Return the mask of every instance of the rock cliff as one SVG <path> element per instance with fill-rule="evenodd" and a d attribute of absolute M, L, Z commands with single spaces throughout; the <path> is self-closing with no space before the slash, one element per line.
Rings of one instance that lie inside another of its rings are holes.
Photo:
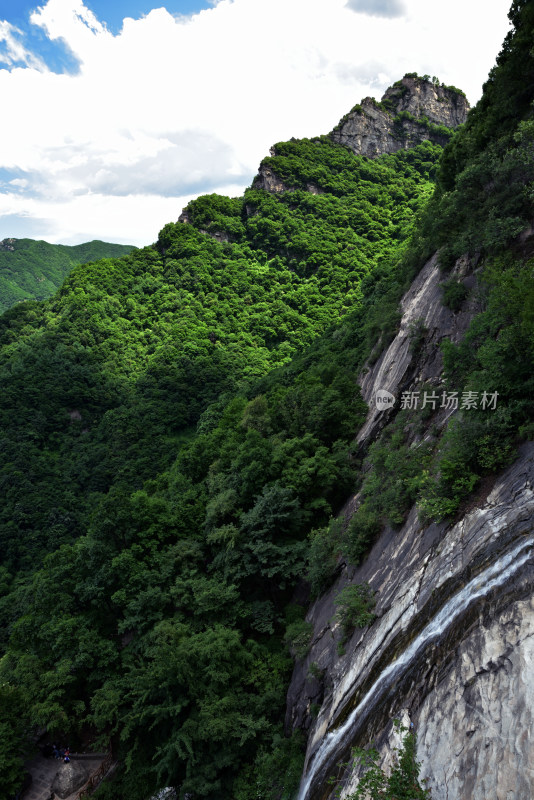
<path fill-rule="evenodd" d="M 334 141 L 350 148 L 353 152 L 369 157 L 373 157 L 413 147 L 426 139 L 442 145 L 446 143 L 452 129 L 465 122 L 469 108 L 465 95 L 456 89 L 440 85 L 412 75 L 408 75 L 388 88 L 379 103 L 368 96 L 338 123 L 330 135 Z"/>
<path fill-rule="evenodd" d="M 384 529 L 366 560 L 357 568 L 341 564 L 336 584 L 311 607 L 307 618 L 315 627 L 309 656 L 296 667 L 288 696 L 287 729 L 300 726 L 310 731 L 299 800 L 322 800 L 350 794 L 357 787 L 360 768 L 348 765 L 351 747 L 375 741 L 386 766 L 398 738 L 391 721 L 396 718 L 416 727 L 417 755 L 434 800 L 516 800 L 534 796 L 534 773 L 528 766 L 533 761 L 534 621 L 531 587 L 534 576 L 534 443 L 524 445 L 516 462 L 484 488 L 453 522 L 423 525 L 414 507 L 400 530 Z M 439 386 L 442 359 L 437 345 L 444 336 L 458 341 L 478 308 L 475 290 L 456 314 L 441 305 L 440 274 L 434 257 L 427 263 L 403 299 L 400 332 L 377 362 L 361 378 L 362 392 L 371 409 L 357 440 L 363 449 L 375 438 L 392 410 L 378 411 L 374 406 L 376 391 L 384 388 L 398 399 L 402 391 L 418 389 L 423 381 Z M 365 630 L 356 630 L 340 657 L 338 647 L 341 636 L 334 600 L 344 586 L 368 581 L 377 594 L 376 621 Z M 477 280 L 476 264 L 461 260 L 454 267 L 457 279 L 474 288 Z M 450 411 L 438 408 L 425 429 L 413 437 L 414 446 L 446 421 Z M 423 342 L 416 354 L 409 346 L 414 320 L 421 324 Z M 360 501 L 357 494 L 348 502 L 344 512 L 348 517 Z M 334 778 L 341 795 L 327 779 Z"/>
<path fill-rule="evenodd" d="M 343 118 L 329 135 L 335 143 L 344 145 L 357 154 L 373 158 L 382 155 L 414 147 L 426 140 L 445 146 L 454 129 L 465 122 L 469 109 L 469 104 L 464 94 L 458 89 L 443 86 L 425 79 L 408 74 L 387 89 L 380 102 L 368 97 L 355 107 Z M 291 191 L 294 187 L 286 184 L 266 159 L 261 164 L 252 185 L 256 189 L 260 189 L 275 194 Z M 305 188 L 312 194 L 322 193 L 321 189 L 311 182 Z M 178 221 L 188 222 L 187 214 L 183 212 Z M 270 149 L 270 156 L 277 156 L 276 145 Z"/>

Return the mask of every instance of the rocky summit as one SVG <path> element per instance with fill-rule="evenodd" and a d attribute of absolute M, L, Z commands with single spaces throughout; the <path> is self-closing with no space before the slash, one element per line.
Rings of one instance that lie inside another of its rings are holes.
<path fill-rule="evenodd" d="M 377 101 L 367 98 L 329 134 L 276 143 L 241 198 L 210 194 L 191 200 L 178 221 L 165 224 L 153 246 L 75 266 L 56 294 L 40 302 L 17 302 L 0 317 L 0 800 L 11 800 L 22 789 L 37 730 L 55 731 L 74 746 L 99 741 L 117 764 L 98 794 L 109 799 L 160 800 L 170 792 L 185 800 L 519 800 L 534 797 L 534 172 L 534 2 L 515 0 L 502 52 L 471 112 L 462 91 L 409 73 Z M 51 250 L 18 239 L 0 254 L 8 269 Z M 85 782 L 65 763 L 53 791 L 65 800 Z"/>
<path fill-rule="evenodd" d="M 454 87 L 447 86 L 409 73 L 386 90 L 380 102 L 368 96 L 341 119 L 330 135 L 334 142 L 347 146 L 354 152 L 371 158 L 413 147 L 426 140 L 442 145 L 446 144 L 454 129 L 466 121 L 469 105 L 464 93 Z"/>

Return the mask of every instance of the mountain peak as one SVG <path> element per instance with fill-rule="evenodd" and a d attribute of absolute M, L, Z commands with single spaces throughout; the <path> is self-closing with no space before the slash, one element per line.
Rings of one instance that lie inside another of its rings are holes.
<path fill-rule="evenodd" d="M 427 117 L 430 123 L 447 126 L 453 128 L 465 122 L 469 108 L 469 104 L 464 93 L 455 87 L 441 84 L 435 80 L 430 80 L 426 77 L 420 77 L 415 73 L 408 73 L 400 80 L 387 89 L 380 102 L 397 114 L 404 112 L 409 112 L 417 118 Z"/>
<path fill-rule="evenodd" d="M 426 139 L 442 145 L 447 142 L 455 128 L 466 120 L 469 109 L 469 104 L 463 92 L 455 87 L 442 84 L 435 79 L 430 80 L 428 76 L 420 77 L 415 73 L 409 73 L 386 90 L 380 102 L 370 97 L 365 98 L 341 119 L 330 135 L 333 140 L 348 147 L 357 154 L 373 157 L 413 147 Z"/>

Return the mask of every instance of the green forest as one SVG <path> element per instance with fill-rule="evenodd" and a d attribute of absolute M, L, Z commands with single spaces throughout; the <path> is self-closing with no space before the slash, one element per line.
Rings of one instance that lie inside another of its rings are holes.
<path fill-rule="evenodd" d="M 106 258 L 119 257 L 133 251 L 133 246 L 112 244 L 96 240 L 79 245 L 70 246 L 50 244 L 44 241 L 28 239 L 5 239 L 0 244 L 0 314 L 16 303 L 29 300 L 43 300 L 54 294 L 61 285 L 65 277 L 75 265 Z"/>
<path fill-rule="evenodd" d="M 430 142 L 370 161 L 323 137 L 279 143 L 264 162 L 289 189 L 276 195 L 252 186 L 241 198 L 202 196 L 187 206 L 188 223 L 167 223 L 153 246 L 74 267 L 52 298 L 16 304 L 0 317 L 1 506 L 0 511 L 0 730 L 1 798 L 10 798 L 22 781 L 22 764 L 36 730 L 44 727 L 74 744 L 90 730 L 99 748 L 114 748 L 120 770 L 93 795 L 101 800 L 145 800 L 160 787 L 175 786 L 179 795 L 210 800 L 292 800 L 300 778 L 305 740 L 302 732 L 284 733 L 285 697 L 293 665 L 307 647 L 306 602 L 330 585 L 340 556 L 358 564 L 384 522 L 399 525 L 415 501 L 426 519 L 450 519 L 484 477 L 510 463 L 519 443 L 534 434 L 532 387 L 534 372 L 534 260 L 517 237 L 532 221 L 534 193 L 534 4 L 516 0 L 510 11 L 512 26 L 478 104 L 444 149 Z M 461 345 L 444 344 L 445 378 L 457 389 L 499 391 L 499 413 L 452 420 L 446 431 L 415 457 L 405 443 L 402 415 L 395 418 L 365 455 L 357 451 L 353 440 L 367 413 L 357 382 L 362 369 L 378 356 L 398 330 L 400 297 L 428 258 L 437 251 L 443 272 L 444 302 L 458 310 L 466 293 L 448 273 L 460 255 L 479 259 L 482 306 Z M 345 529 L 335 519 L 345 501 L 360 486 L 365 501 Z M 363 597 L 343 599 L 347 625 L 371 618 Z"/>

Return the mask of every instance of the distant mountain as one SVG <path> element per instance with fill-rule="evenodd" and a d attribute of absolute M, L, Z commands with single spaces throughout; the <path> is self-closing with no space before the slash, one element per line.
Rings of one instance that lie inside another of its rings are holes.
<path fill-rule="evenodd" d="M 97 240 L 74 246 L 56 245 L 40 240 L 7 238 L 0 242 L 0 314 L 18 302 L 31 299 L 42 300 L 48 298 L 59 288 L 65 277 L 75 265 L 94 261 L 104 258 L 120 257 L 133 251 L 133 246 L 108 243 Z"/>
<path fill-rule="evenodd" d="M 189 203 L 177 221 L 164 225 L 155 244 L 123 256 L 75 266 L 52 297 L 40 303 L 18 303 L 0 317 L 0 800 L 19 793 L 37 729 L 78 750 L 92 736 L 118 760 L 115 772 L 99 791 L 101 797 L 146 800 L 166 788 L 195 800 L 316 800 L 365 797 L 427 798 L 426 779 L 434 800 L 534 799 L 534 657 L 534 492 L 534 2 L 514 0 L 509 33 L 479 102 L 456 133 L 467 107 L 462 92 L 408 73 L 378 102 L 364 101 L 330 135 L 276 143 L 244 197 L 202 196 Z"/>

